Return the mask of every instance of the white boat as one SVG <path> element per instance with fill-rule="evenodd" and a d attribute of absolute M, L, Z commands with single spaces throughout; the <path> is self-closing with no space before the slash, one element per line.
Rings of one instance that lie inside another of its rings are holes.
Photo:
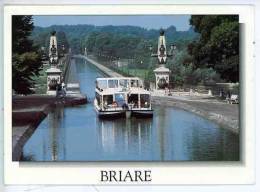
<path fill-rule="evenodd" d="M 153 116 L 153 112 L 151 104 L 151 97 L 150 92 L 144 89 L 142 81 L 138 78 L 134 77 L 114 77 L 110 78 L 96 78 L 96 91 L 95 89 L 96 96 L 94 102 L 95 109 L 99 117 L 106 117 L 110 118 L 117 117 L 130 117 L 134 116 L 139 117 L 149 117 Z"/>
<path fill-rule="evenodd" d="M 153 112 L 151 104 L 151 97 L 150 92 L 142 88 L 138 88 L 134 87 L 128 91 L 128 107 L 131 112 L 132 117 L 133 116 L 140 117 L 148 117 L 153 116 Z"/>

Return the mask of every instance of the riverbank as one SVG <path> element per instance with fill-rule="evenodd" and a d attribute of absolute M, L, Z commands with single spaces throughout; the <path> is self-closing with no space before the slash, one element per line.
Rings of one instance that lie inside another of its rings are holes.
<path fill-rule="evenodd" d="M 197 95 L 199 96 L 191 95 L 191 97 L 188 93 L 178 92 L 180 93 L 175 93 L 171 96 L 160 95 L 153 93 L 152 100 L 153 104 L 158 105 L 167 106 L 171 106 L 183 109 L 191 112 L 201 116 L 210 120 L 218 124 L 222 127 L 228 129 L 234 133 L 239 134 L 239 105 L 235 104 L 232 105 L 220 100 L 216 99 L 215 97 L 204 95 Z"/>

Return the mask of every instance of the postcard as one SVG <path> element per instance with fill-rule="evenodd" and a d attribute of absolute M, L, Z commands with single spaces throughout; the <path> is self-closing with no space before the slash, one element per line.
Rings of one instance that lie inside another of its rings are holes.
<path fill-rule="evenodd" d="M 186 6 L 124 5 L 80 5 L 75 6 L 5 6 L 5 25 L 4 29 L 5 61 L 5 180 L 7 184 L 176 184 L 242 184 L 254 182 L 253 119 L 253 104 L 250 100 L 254 89 L 250 83 L 253 72 L 252 62 L 253 16 L 251 6 L 217 5 Z M 34 176 L 34 172 L 42 173 Z"/>

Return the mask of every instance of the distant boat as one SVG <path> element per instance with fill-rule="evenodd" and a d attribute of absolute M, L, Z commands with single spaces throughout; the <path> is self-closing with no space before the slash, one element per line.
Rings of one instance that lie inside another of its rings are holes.
<path fill-rule="evenodd" d="M 96 94 L 94 102 L 95 109 L 99 117 L 109 118 L 118 117 L 130 117 L 134 116 L 139 117 L 153 117 L 153 110 L 151 104 L 151 96 L 150 92 L 144 89 L 142 81 L 136 77 L 113 77 L 111 78 L 96 78 L 96 87 L 95 94 Z"/>

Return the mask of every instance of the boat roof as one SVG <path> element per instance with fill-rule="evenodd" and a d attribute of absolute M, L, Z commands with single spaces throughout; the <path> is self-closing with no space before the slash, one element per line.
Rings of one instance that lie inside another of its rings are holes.
<path fill-rule="evenodd" d="M 112 94 L 110 95 L 117 93 L 126 93 L 130 94 L 128 93 L 133 94 L 150 94 L 150 91 L 146 90 L 142 88 L 131 88 L 127 90 L 123 91 L 123 90 L 119 88 L 115 88 L 113 89 L 105 89 L 101 91 L 98 89 L 96 89 L 96 92 L 100 93 L 102 95 L 106 95 L 110 94 L 108 95 Z"/>
<path fill-rule="evenodd" d="M 130 91 L 129 89 L 128 93 L 133 94 L 150 94 L 150 91 L 147 90 L 142 88 L 130 88 Z"/>
<path fill-rule="evenodd" d="M 96 83 L 97 81 L 96 91 L 103 95 L 105 94 L 124 93 L 129 93 L 130 91 L 135 93 L 138 94 L 142 93 L 143 94 L 149 94 L 151 93 L 144 89 L 143 88 L 143 82 L 140 78 L 136 77 L 110 77 L 106 78 L 97 78 Z M 127 84 L 126 86 L 122 85 L 118 85 L 121 84 L 118 82 L 116 86 L 110 86 L 109 88 L 109 80 L 118 80 L 116 81 L 123 80 L 127 80 Z M 99 85 L 100 80 L 101 81 L 106 81 L 106 85 L 102 86 Z M 134 84 L 132 85 L 132 80 Z M 135 84 L 136 83 L 137 81 L 137 84 Z"/>

